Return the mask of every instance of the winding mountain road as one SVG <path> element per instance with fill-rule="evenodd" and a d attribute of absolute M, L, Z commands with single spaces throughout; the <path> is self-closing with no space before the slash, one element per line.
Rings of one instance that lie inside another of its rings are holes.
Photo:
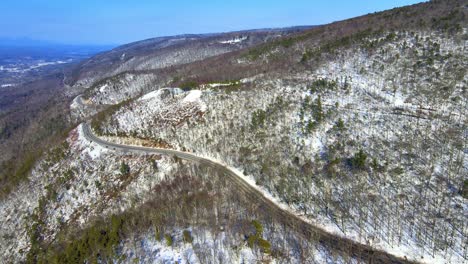
<path fill-rule="evenodd" d="M 248 197 L 254 202 L 260 204 L 280 221 L 289 227 L 302 234 L 308 239 L 312 239 L 320 241 L 323 245 L 353 256 L 367 263 L 416 263 L 391 254 L 382 250 L 375 249 L 368 245 L 360 243 L 345 237 L 330 233 L 323 229 L 303 220 L 298 216 L 291 212 L 282 208 L 272 200 L 268 198 L 259 190 L 252 186 L 244 179 L 233 170 L 226 166 L 206 158 L 200 157 L 194 154 L 175 150 L 128 145 L 117 144 L 103 140 L 93 134 L 88 124 L 83 123 L 82 128 L 83 134 L 86 139 L 107 148 L 126 153 L 149 154 L 159 154 L 176 156 L 182 159 L 200 163 L 216 169 L 228 177 L 237 190 Z"/>

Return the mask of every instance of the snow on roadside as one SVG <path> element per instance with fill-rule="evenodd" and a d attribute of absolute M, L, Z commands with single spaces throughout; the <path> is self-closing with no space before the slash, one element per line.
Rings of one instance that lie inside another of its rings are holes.
<path fill-rule="evenodd" d="M 405 129 L 405 123 L 413 117 L 394 112 L 400 108 L 411 114 L 410 109 L 415 111 L 421 107 L 425 107 L 426 95 L 419 93 L 420 89 L 410 89 L 402 74 L 395 74 L 390 67 L 380 70 L 379 66 L 385 57 L 378 55 L 371 57 L 359 52 L 343 54 L 343 58 L 323 65 L 316 71 L 304 76 L 305 80 L 309 83 L 322 78 L 336 81 L 340 90 L 336 92 L 323 92 L 322 104 L 326 108 L 340 113 L 335 117 L 341 117 L 354 131 L 349 137 L 367 147 L 373 136 L 377 137 L 380 143 L 382 131 L 385 131 L 385 138 L 382 142 L 396 142 Z M 154 125 L 129 119 L 131 131 L 142 132 L 144 127 L 153 137 L 171 140 L 176 149 L 188 148 L 195 150 L 203 156 L 213 157 L 228 164 L 238 164 L 228 151 L 211 149 L 208 146 L 208 140 L 199 140 L 200 135 L 217 139 L 229 137 L 229 133 L 222 133 L 231 123 L 235 128 L 241 119 L 250 120 L 250 112 L 258 108 L 265 109 L 270 96 L 261 94 L 247 97 L 235 97 L 244 92 L 220 96 L 211 101 L 208 92 L 203 99 L 210 105 L 210 110 L 204 117 L 215 131 L 220 133 L 211 134 L 208 126 L 194 126 L 192 122 L 174 131 L 164 131 L 164 125 L 154 129 Z M 332 217 L 319 212 L 313 220 L 305 219 L 328 231 L 364 243 L 369 243 L 375 247 L 400 256 L 406 256 L 419 261 L 435 263 L 456 263 L 464 257 L 453 250 L 444 262 L 441 251 L 431 258 L 430 244 L 421 244 L 413 237 L 408 236 L 404 229 L 401 242 L 394 242 L 390 236 L 379 232 L 376 227 L 371 226 L 372 219 L 362 225 L 363 229 L 358 231 L 356 221 L 338 225 Z M 324 133 L 330 129 L 323 123 L 318 132 L 304 139 L 304 144 L 296 144 L 310 156 L 316 154 L 328 144 L 333 144 L 336 139 L 334 135 Z M 378 193 L 381 188 L 383 199 L 390 201 L 395 197 L 393 191 L 398 189 L 366 183 L 370 194 Z M 299 215 L 300 209 L 308 205 L 305 199 L 298 204 L 284 208 Z M 226 139 L 224 149 L 238 151 L 233 146 L 238 146 L 237 141 Z M 446 112 L 452 104 L 445 105 L 434 103 L 438 110 L 429 110 L 436 114 L 441 109 Z M 346 185 L 333 187 L 336 192 L 333 197 L 338 200 Z M 275 200 L 275 191 L 269 191 L 257 186 L 265 195 L 269 195 Z M 282 95 L 290 99 L 294 89 L 286 89 Z M 460 104 L 454 104 L 454 109 L 459 116 L 462 108 Z M 286 120 L 294 124 L 299 123 L 295 116 Z M 253 98 L 258 99 L 250 106 L 245 102 Z M 146 114 L 146 112 L 134 111 L 133 116 L 137 119 L 140 113 Z M 255 180 L 250 176 L 243 176 L 251 179 L 249 184 L 255 186 Z M 278 87 L 281 83 L 272 82 L 268 87 Z M 315 203 L 311 203 L 312 210 L 320 209 Z M 281 135 L 282 131 L 273 127 L 275 134 Z M 408 185 L 399 191 L 405 192 L 412 186 Z M 457 235 L 456 240 L 463 241 L 463 235 Z M 209 84 L 215 87 L 225 85 L 221 83 Z M 437 130 L 439 126 L 434 123 L 431 130 Z M 188 93 L 188 100 L 197 95 Z M 168 115 L 166 111 L 162 118 L 165 122 Z M 312 185 L 311 193 L 319 189 Z M 356 203 L 351 203 L 353 210 L 357 209 Z M 463 242 L 456 241 L 456 245 L 462 246 Z M 335 120 L 329 120 L 328 127 Z M 157 120 L 158 116 L 148 115 Z M 416 215 L 418 220 L 424 215 Z M 354 210 L 352 217 L 358 215 Z M 297 92 L 305 89 L 298 87 Z M 231 101 L 222 99 L 231 97 Z M 426 82 L 421 78 L 421 84 Z M 307 88 L 307 82 L 302 85 Z M 277 203 L 282 204 L 278 198 Z M 376 203 L 368 202 L 374 206 Z M 392 184 L 393 180 L 387 181 Z"/>
<path fill-rule="evenodd" d="M 83 153 L 85 153 L 89 155 L 92 159 L 96 159 L 98 158 L 104 153 L 108 152 L 108 150 L 100 145 L 93 142 L 88 141 L 83 134 L 83 124 L 80 124 L 77 129 L 78 133 L 78 137 L 77 141 L 80 145 L 84 147 L 83 149 Z"/>
<path fill-rule="evenodd" d="M 408 239 L 407 242 L 398 248 L 383 240 L 372 240 L 373 233 L 369 232 L 364 235 L 359 236 L 359 231 L 353 226 L 347 226 L 343 232 L 338 225 L 328 218 L 322 215 L 318 215 L 312 220 L 302 216 L 299 216 L 302 211 L 300 211 L 300 204 L 292 208 L 282 203 L 279 199 L 275 197 L 267 190 L 256 185 L 254 178 L 250 176 L 241 176 L 247 179 L 249 184 L 260 190 L 264 195 L 284 209 L 290 211 L 304 220 L 329 232 L 340 236 L 352 239 L 363 244 L 370 243 L 374 247 L 394 254 L 403 258 L 405 256 L 419 261 L 423 261 L 433 263 L 440 263 L 442 258 L 440 254 L 437 256 L 429 258 L 431 256 L 425 252 L 421 252 L 421 247 L 417 246 L 412 239 Z M 306 146 L 316 153 L 323 149 L 323 144 L 328 136 L 325 132 L 330 129 L 333 123 L 328 123 L 322 125 L 318 132 L 313 135 L 308 141 L 306 139 Z M 198 156 L 205 157 L 212 157 L 217 162 L 221 164 L 233 164 L 225 157 L 221 157 L 215 153 L 210 153 L 209 151 L 198 148 L 195 146 L 188 146 L 196 151 Z M 185 95 L 181 101 L 195 101 L 204 94 L 199 91 L 195 90 Z M 370 102 L 368 105 L 362 105 L 358 99 L 354 101 L 358 103 L 354 106 L 357 111 L 361 112 L 363 107 L 371 108 Z M 349 98 L 360 98 L 361 87 L 357 87 L 358 92 L 354 93 L 353 90 Z M 325 99 L 323 99 L 324 104 L 333 105 L 337 98 Z M 134 128 L 143 127 L 148 127 L 143 123 L 134 122 L 130 125 Z M 293 88 L 284 90 L 286 94 L 295 91 Z M 340 105 L 347 106 L 347 100 L 341 100 Z M 175 144 L 176 149 L 181 149 L 181 145 Z M 385 101 L 385 106 L 393 103 Z M 266 108 L 262 104 L 255 107 Z M 364 129 L 361 133 L 370 133 Z M 242 175 L 238 169 L 237 175 Z M 216 110 L 216 108 L 209 105 L 212 109 Z M 361 113 L 367 115 L 368 111 Z M 205 101 L 210 102 L 206 97 Z M 423 255 L 424 259 L 419 258 Z M 275 87 L 280 84 L 274 84 Z M 351 79 L 349 82 L 354 83 Z M 265 98 L 262 102 L 266 102 Z M 225 160 L 222 162 L 219 160 Z"/>
<path fill-rule="evenodd" d="M 253 188 L 261 192 L 264 197 L 272 202 L 282 209 L 295 215 L 303 221 L 315 226 L 339 237 L 347 238 L 359 242 L 360 238 L 358 232 L 353 230 L 354 231 L 343 233 L 335 224 L 324 218 L 322 219 L 310 219 L 304 216 L 302 216 L 298 209 L 292 208 L 283 202 L 278 197 L 274 197 L 268 190 L 258 185 L 253 177 L 243 174 L 240 169 L 235 168 L 228 165 L 224 162 L 215 158 L 203 157 L 204 158 L 222 165 L 236 174 L 240 178 L 247 183 Z M 401 245 L 397 247 L 389 247 L 388 245 L 378 244 L 374 244 L 373 247 L 379 250 L 381 250 L 402 258 L 407 258 L 410 260 L 417 261 L 423 263 L 446 263 L 445 257 L 441 255 L 437 255 L 428 258 L 426 254 L 424 259 L 419 258 L 420 253 L 414 249 L 407 246 Z"/>

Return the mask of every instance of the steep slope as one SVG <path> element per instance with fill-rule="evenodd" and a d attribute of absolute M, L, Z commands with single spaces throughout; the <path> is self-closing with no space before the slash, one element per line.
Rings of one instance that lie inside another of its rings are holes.
<path fill-rule="evenodd" d="M 113 142 L 103 140 L 93 135 L 89 127 L 86 123 L 83 127 L 83 135 L 89 140 L 107 148 L 119 151 L 130 152 L 138 154 L 144 153 L 149 154 L 155 154 L 172 155 L 192 162 L 199 163 L 212 168 L 220 174 L 228 179 L 231 184 L 236 187 L 237 191 L 240 195 L 247 196 L 266 207 L 272 216 L 279 218 L 282 223 L 292 229 L 302 233 L 307 239 L 315 239 L 325 245 L 343 253 L 349 253 L 358 259 L 383 263 L 400 263 L 408 260 L 400 257 L 391 255 L 384 251 L 379 251 L 368 245 L 357 243 L 351 239 L 328 232 L 307 221 L 286 209 L 285 209 L 269 196 L 263 194 L 261 190 L 241 173 L 234 169 L 229 167 L 218 161 L 201 157 L 190 152 L 178 151 L 172 149 L 156 148 L 122 144 L 118 144 Z M 189 98 L 194 96 L 189 95 Z"/>
<path fill-rule="evenodd" d="M 97 74 L 81 75 L 83 81 L 72 88 L 87 89 L 86 93 L 73 101 L 72 110 L 77 119 L 89 117 L 97 112 L 92 121 L 93 131 L 109 141 L 176 149 L 219 160 L 245 174 L 257 188 L 293 213 L 330 233 L 413 261 L 428 263 L 463 263 L 467 261 L 466 237 L 468 159 L 466 155 L 467 107 L 466 1 L 450 0 L 430 2 L 369 15 L 315 28 L 292 36 L 276 39 L 247 49 L 237 50 L 188 63 L 178 61 L 173 66 L 159 69 L 151 56 L 135 60 L 145 65 L 142 69 L 120 72 L 93 83 L 108 73 L 96 70 Z M 89 261 L 156 261 L 208 263 L 244 262 L 315 263 L 345 263 L 371 260 L 359 255 L 352 246 L 344 253 L 298 227 L 291 228 L 258 198 L 239 191 L 218 170 L 172 157 L 138 155 L 102 148 L 85 140 L 80 127 L 71 133 L 62 148 L 53 151 L 34 168 L 30 183 L 25 183 L 1 203 L 2 237 L 6 240 L 0 247 L 3 259 L 56 262 Z M 177 44 L 163 48 L 176 50 Z"/>
<path fill-rule="evenodd" d="M 14 87 L 2 88 L 0 95 L 0 105 L 2 109 L 0 113 L 0 149 L 2 150 L 0 154 L 0 197 L 2 197 L 14 188 L 20 182 L 28 178 L 30 170 L 34 164 L 40 157 L 42 151 L 45 151 L 59 142 L 64 138 L 64 134 L 68 133 L 70 124 L 69 107 L 71 99 L 63 93 L 62 78 L 61 74 L 60 75 L 46 76 L 31 82 L 25 83 Z"/>
<path fill-rule="evenodd" d="M 466 219 L 466 178 L 468 161 L 464 151 L 467 107 L 466 46 L 466 7 L 461 0 L 422 4 L 318 28 L 292 39 L 282 40 L 251 49 L 237 57 L 232 55 L 218 57 L 181 68 L 180 72 L 190 69 L 192 80 L 210 80 L 210 76 L 227 71 L 233 76 L 251 76 L 246 71 L 260 62 L 272 68 L 267 73 L 235 82 L 223 87 L 224 83 L 202 85 L 201 102 L 207 107 L 201 116 L 194 114 L 181 123 L 169 123 L 180 103 L 162 98 L 131 102 L 107 119 L 107 125 L 99 128 L 104 134 L 129 135 L 160 140 L 180 149 L 188 149 L 209 157 L 215 157 L 253 176 L 257 183 L 286 203 L 326 226 L 354 239 L 424 262 L 462 262 L 466 259 L 464 223 Z M 351 24 L 364 21 L 383 26 L 381 18 L 390 18 L 386 28 L 375 30 L 360 26 L 348 30 L 358 32 L 338 39 L 319 41 L 316 36 L 342 26 L 345 30 Z M 219 63 L 223 69 L 208 67 Z M 289 72 L 283 65 L 290 61 Z M 204 71 L 195 71 L 198 65 Z M 433 14 L 427 18 L 420 14 Z"/>
<path fill-rule="evenodd" d="M 170 37 L 155 38 L 125 45 L 103 54 L 94 57 L 84 62 L 67 75 L 65 82 L 73 86 L 66 90 L 72 96 L 76 96 L 84 91 L 84 98 L 87 103 L 78 108 L 76 103 L 72 105 L 72 116 L 76 120 L 87 117 L 99 111 L 109 105 L 113 105 L 155 89 L 155 85 L 159 88 L 182 82 L 184 87 L 192 82 L 184 82 L 183 78 L 166 72 L 171 72 L 177 67 L 218 55 L 229 53 L 276 39 L 285 36 L 297 34 L 312 27 L 303 26 L 280 29 L 267 29 L 203 35 L 185 35 Z"/>
<path fill-rule="evenodd" d="M 460 0 L 449 1 L 432 1 L 407 7 L 397 8 L 387 11 L 368 15 L 313 28 L 300 33 L 270 41 L 250 48 L 227 53 L 191 63 L 166 68 L 147 71 L 131 71 L 109 77 L 93 84 L 85 95 L 95 102 L 99 102 L 100 98 L 112 98 L 114 104 L 148 92 L 155 89 L 170 86 L 174 87 L 179 86 L 185 87 L 214 82 L 234 81 L 264 73 L 283 75 L 289 73 L 295 73 L 312 69 L 323 62 L 334 59 L 335 51 L 361 43 L 365 38 L 386 35 L 385 33 L 403 31 L 409 32 L 416 31 L 438 31 L 449 36 L 461 31 L 466 22 L 466 4 Z M 104 93 L 98 91 L 107 83 L 107 88 Z M 370 49 L 379 42 L 368 43 Z M 134 79 L 130 84 L 129 78 Z"/>
<path fill-rule="evenodd" d="M 59 68 L 45 76 L 41 76 L 35 80 L 13 87 L 5 87 L 1 89 L 0 104 L 0 145 L 4 150 L 0 156 L 0 197 L 8 193 L 20 182 L 26 179 L 32 167 L 36 161 L 47 148 L 64 138 L 63 134 L 68 132 L 76 122 L 101 110 L 106 107 L 99 104 L 113 104 L 135 96 L 142 91 L 148 91 L 154 89 L 154 83 L 169 83 L 168 77 L 156 75 L 151 73 L 134 75 L 126 72 L 137 70 L 148 70 L 158 68 L 163 68 L 193 61 L 243 48 L 306 29 L 310 27 L 295 27 L 293 28 L 256 30 L 240 32 L 199 35 L 186 35 L 151 39 L 126 45 L 98 55 L 77 65 L 69 65 Z M 82 97 L 72 100 L 87 88 L 89 93 L 93 93 L 95 87 L 101 95 L 97 100 L 89 101 Z M 139 93 L 128 93 L 119 89 L 123 86 L 130 87 Z M 100 82 L 96 82 L 107 76 L 113 76 L 118 73 L 122 74 Z"/>
<path fill-rule="evenodd" d="M 170 37 L 161 37 L 137 42 L 125 45 L 94 57 L 92 59 L 85 61 L 76 69 L 72 72 L 72 78 L 67 81 L 76 86 L 87 86 L 106 77 L 112 76 L 129 71 L 134 71 L 158 69 L 200 60 L 221 54 L 230 52 L 266 42 L 276 38 L 302 31 L 311 27 L 294 27 L 290 28 L 257 30 L 199 35 L 182 35 Z"/>
<path fill-rule="evenodd" d="M 353 259 L 345 254 L 332 251 L 314 239 L 297 243 L 302 236 L 274 219 L 268 209 L 252 205 L 248 198 L 233 190 L 224 175 L 211 167 L 191 162 L 187 163 L 166 155 L 121 153 L 86 140 L 81 126 L 72 131 L 65 142 L 50 151 L 34 170 L 29 183 L 24 183 L 6 200 L 0 204 L 0 217 L 2 242 L 0 249 L 2 260 L 7 262 L 50 263 L 82 263 L 86 260 L 117 261 L 127 263 L 137 261 L 195 263 L 255 262 L 259 259 L 311 263 L 335 262 L 345 263 Z M 154 142 L 126 139 L 125 144 L 147 145 Z"/>

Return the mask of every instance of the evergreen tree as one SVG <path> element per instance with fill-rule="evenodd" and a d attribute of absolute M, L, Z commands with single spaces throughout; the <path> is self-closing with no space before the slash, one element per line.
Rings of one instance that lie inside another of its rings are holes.
<path fill-rule="evenodd" d="M 130 169 L 129 165 L 122 161 L 121 164 L 120 169 L 120 173 L 123 175 L 128 175 L 130 173 Z"/>
<path fill-rule="evenodd" d="M 358 169 L 362 169 L 365 167 L 365 163 L 367 158 L 367 156 L 363 151 L 361 148 L 354 156 L 351 160 L 351 164 L 353 168 Z"/>

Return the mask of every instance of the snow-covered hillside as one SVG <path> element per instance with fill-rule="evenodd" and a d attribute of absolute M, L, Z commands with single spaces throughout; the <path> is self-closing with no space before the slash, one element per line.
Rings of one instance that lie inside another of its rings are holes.
<path fill-rule="evenodd" d="M 4 240 L 0 253 L 2 260 L 9 262 L 60 261 L 69 262 L 69 249 L 63 250 L 52 248 L 50 243 L 58 243 L 64 247 L 70 246 L 68 237 L 81 238 L 73 235 L 80 230 L 105 230 L 103 226 L 95 227 L 96 223 L 105 219 L 103 223 L 110 225 L 117 218 L 124 222 L 115 253 L 109 258 L 125 263 L 143 262 L 182 263 L 254 263 L 267 260 L 271 263 L 295 263 L 303 261 L 310 263 L 345 263 L 351 260 L 348 256 L 333 252 L 314 241 L 303 242 L 298 246 L 300 235 L 278 223 L 264 219 L 266 215 L 257 208 L 248 206 L 248 201 L 234 190 L 230 190 L 223 177 L 218 177 L 216 173 L 193 163 L 183 162 L 172 157 L 155 155 L 133 155 L 117 152 L 89 142 L 84 139 L 81 125 L 71 132 L 67 140 L 47 154 L 44 160 L 35 167 L 29 183 L 23 185 L 4 200 L 0 208 L 1 236 Z M 133 145 L 152 145 L 141 139 L 105 137 L 106 140 Z M 181 105 L 199 103 L 200 91 L 192 91 L 180 99 Z M 167 89 L 148 94 L 139 100 L 143 102 L 162 96 L 166 91 L 176 96 L 178 89 Z M 248 240 L 249 235 L 263 242 L 259 245 L 255 240 Z"/>
<path fill-rule="evenodd" d="M 31 179 L 8 197 L 0 205 L 1 236 L 8 242 L 8 246 L 2 246 L 0 255 L 3 260 L 8 261 L 23 259 L 33 243 L 30 236 L 34 229 L 40 230 L 42 243 L 49 243 L 56 239 L 57 234 L 66 226 L 85 227 L 89 221 L 97 216 L 108 215 L 119 211 L 134 205 L 136 200 L 140 200 L 147 196 L 152 188 L 165 177 L 170 177 L 171 173 L 175 166 L 169 157 L 149 156 L 136 157 L 132 156 L 123 156 L 88 142 L 81 135 L 81 126 L 70 133 L 70 137 L 60 146 L 50 151 L 44 160 L 38 164 L 33 171 Z M 123 161 L 131 167 L 129 175 L 122 175 L 120 167 Z M 155 161 L 158 165 L 158 171 L 153 170 Z"/>
<path fill-rule="evenodd" d="M 31 89 L 32 98 L 56 86 L 57 100 L 37 100 L 48 104 L 37 108 L 18 101 L 13 120 L 5 119 L 0 125 L 0 139 L 14 138 L 6 147 L 23 141 L 36 143 L 23 150 L 28 155 L 11 155 L 11 160 L 1 163 L 0 183 L 6 183 L 0 202 L 0 263 L 203 263 L 468 263 L 468 150 L 468 96 L 467 5 L 461 0 L 427 2 L 311 28 L 240 32 L 154 38 L 126 45 L 98 55 L 54 76 L 53 82 L 46 79 L 41 89 Z M 49 118 L 29 123 L 25 113 Z M 55 146 L 42 154 L 41 142 Z M 27 133 L 19 128 L 26 122 Z M 0 88 L 13 91 L 16 86 Z"/>
<path fill-rule="evenodd" d="M 191 150 L 202 155 L 219 159 L 251 176 L 270 193 L 320 224 L 358 241 L 424 262 L 458 263 L 466 258 L 465 242 L 467 235 L 464 224 L 468 214 L 466 199 L 461 194 L 467 172 L 468 159 L 464 152 L 467 104 L 465 87 L 467 86 L 465 41 L 443 35 L 426 32 L 401 32 L 392 37 L 392 41 L 382 42 L 372 49 L 367 48 L 368 43 L 379 43 L 379 38 L 366 40 L 362 45 L 338 52 L 333 59 L 312 71 L 282 78 L 269 78 L 264 76 L 244 85 L 250 87 L 227 93 L 220 86 L 202 90 L 198 109 L 205 108 L 201 117 L 194 113 L 183 122 L 167 122 L 168 117 L 178 113 L 183 99 L 201 91 L 176 95 L 177 102 L 158 97 L 148 100 L 138 100 L 120 109 L 101 128 L 104 134 L 132 135 L 160 140 L 175 148 Z"/>

